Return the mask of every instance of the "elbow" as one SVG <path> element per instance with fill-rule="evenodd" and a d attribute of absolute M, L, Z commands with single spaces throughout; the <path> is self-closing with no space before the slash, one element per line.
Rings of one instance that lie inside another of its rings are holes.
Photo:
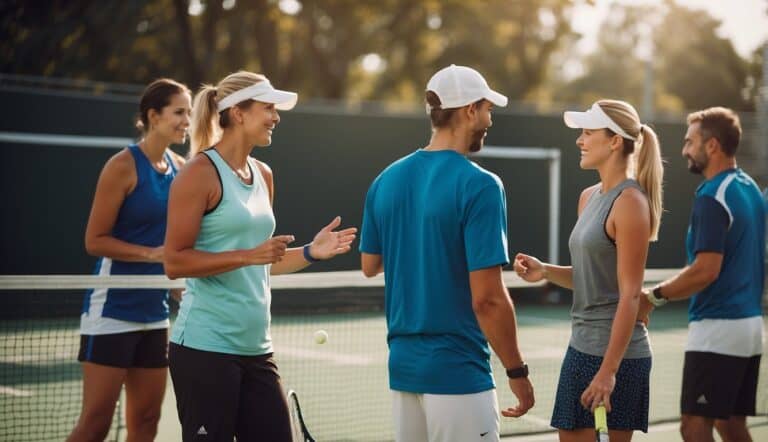
<path fill-rule="evenodd" d="M 169 279 L 174 280 L 185 276 L 181 271 L 178 264 L 176 260 L 166 252 L 163 261 L 164 272 Z"/>
<path fill-rule="evenodd" d="M 488 295 L 474 296 L 472 302 L 472 307 L 473 311 L 477 317 L 486 316 L 493 311 L 498 307 L 494 297 L 489 294 Z"/>
<path fill-rule="evenodd" d="M 719 269 L 704 269 L 706 270 L 702 270 L 701 277 L 702 280 L 707 286 L 714 282 L 719 276 Z"/>
<path fill-rule="evenodd" d="M 98 246 L 98 241 L 94 238 L 86 236 L 84 241 L 85 249 L 88 255 L 96 257 L 103 256 L 99 253 Z"/>
<path fill-rule="evenodd" d="M 363 266 L 362 271 L 365 277 L 370 278 L 377 276 L 379 272 L 377 268 L 371 267 Z"/>

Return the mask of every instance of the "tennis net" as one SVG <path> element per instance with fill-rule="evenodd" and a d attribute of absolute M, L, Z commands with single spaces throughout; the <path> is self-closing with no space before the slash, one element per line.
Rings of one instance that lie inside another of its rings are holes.
<path fill-rule="evenodd" d="M 387 377 L 387 353 L 382 278 L 365 279 L 359 272 L 329 272 L 286 275 L 273 278 L 273 316 L 272 331 L 276 358 L 285 387 L 299 392 L 307 426 L 318 440 L 331 441 L 392 440 L 391 408 Z M 76 360 L 79 341 L 78 327 L 83 288 L 155 287 L 174 288 L 183 287 L 183 281 L 170 281 L 163 277 L 67 275 L 0 276 L 0 440 L 25 441 L 63 440 L 71 430 L 79 415 L 82 390 L 80 367 Z M 561 363 L 570 335 L 569 305 L 545 303 L 549 287 L 524 283 L 511 272 L 505 272 L 505 280 L 517 304 L 520 343 L 536 390 L 537 406 L 522 418 L 515 420 L 502 418 L 502 435 L 547 432 Z M 652 317 L 651 336 L 655 354 L 651 393 L 651 422 L 661 422 L 677 419 L 683 352 L 687 329 L 686 310 L 679 305 L 656 311 Z M 164 408 L 158 440 L 180 440 L 180 430 L 172 405 Z M 494 355 L 493 365 L 501 408 L 517 403 L 508 388 L 501 364 Z M 763 415 L 768 411 L 768 371 L 763 363 L 758 408 Z M 124 420 L 118 407 L 108 440 L 124 440 Z M 657 281 L 671 274 L 670 270 L 649 270 L 646 274 L 648 282 Z M 327 330 L 328 342 L 320 346 L 313 341 L 316 330 Z M 169 385 L 166 401 L 175 400 Z"/>

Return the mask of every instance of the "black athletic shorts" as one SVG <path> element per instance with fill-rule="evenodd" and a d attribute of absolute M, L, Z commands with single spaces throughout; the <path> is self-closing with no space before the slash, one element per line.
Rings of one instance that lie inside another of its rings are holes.
<path fill-rule="evenodd" d="M 124 368 L 163 368 L 168 366 L 168 328 L 99 335 L 81 335 L 80 345 L 78 357 L 79 361 Z"/>
<path fill-rule="evenodd" d="M 276 366 L 271 353 L 257 356 L 244 356 L 198 350 L 171 343 L 169 351 L 171 376 L 176 397 L 178 414 L 182 427 L 182 441 L 222 441 L 231 442 L 236 435 L 237 442 L 265 441 L 276 442 L 292 442 L 287 402 Z"/>
<path fill-rule="evenodd" d="M 743 357 L 732 356 L 708 352 L 688 351 L 685 356 L 681 400 L 681 413 L 689 415 L 720 419 L 727 419 L 732 416 L 754 416 L 756 412 L 756 397 L 760 362 L 761 356 Z"/>

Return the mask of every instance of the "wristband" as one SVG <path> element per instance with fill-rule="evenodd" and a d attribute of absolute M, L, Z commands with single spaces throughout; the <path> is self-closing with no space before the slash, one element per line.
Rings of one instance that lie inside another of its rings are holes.
<path fill-rule="evenodd" d="M 655 287 L 652 291 L 648 292 L 647 297 L 648 301 L 655 306 L 658 307 L 662 306 L 669 301 L 662 295 L 661 290 L 661 285 Z"/>
<path fill-rule="evenodd" d="M 310 263 L 315 263 L 321 260 L 316 258 L 312 257 L 310 252 L 311 242 L 310 244 L 306 244 L 303 248 L 303 256 L 306 261 Z"/>

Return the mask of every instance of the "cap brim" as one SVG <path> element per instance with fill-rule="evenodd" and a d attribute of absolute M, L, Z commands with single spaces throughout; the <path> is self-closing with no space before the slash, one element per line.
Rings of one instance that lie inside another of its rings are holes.
<path fill-rule="evenodd" d="M 275 89 L 252 99 L 254 100 L 262 102 L 275 104 L 275 107 L 280 110 L 290 110 L 295 107 L 298 100 L 298 96 L 296 93 Z"/>
<path fill-rule="evenodd" d="M 597 115 L 593 112 L 587 111 L 588 112 L 567 111 L 563 113 L 563 118 L 566 125 L 571 128 L 592 129 L 601 129 L 609 126 Z"/>
<path fill-rule="evenodd" d="M 505 96 L 493 90 L 489 89 L 485 97 L 484 98 L 491 102 L 496 106 L 501 107 L 506 107 L 508 103 L 508 98 Z"/>

